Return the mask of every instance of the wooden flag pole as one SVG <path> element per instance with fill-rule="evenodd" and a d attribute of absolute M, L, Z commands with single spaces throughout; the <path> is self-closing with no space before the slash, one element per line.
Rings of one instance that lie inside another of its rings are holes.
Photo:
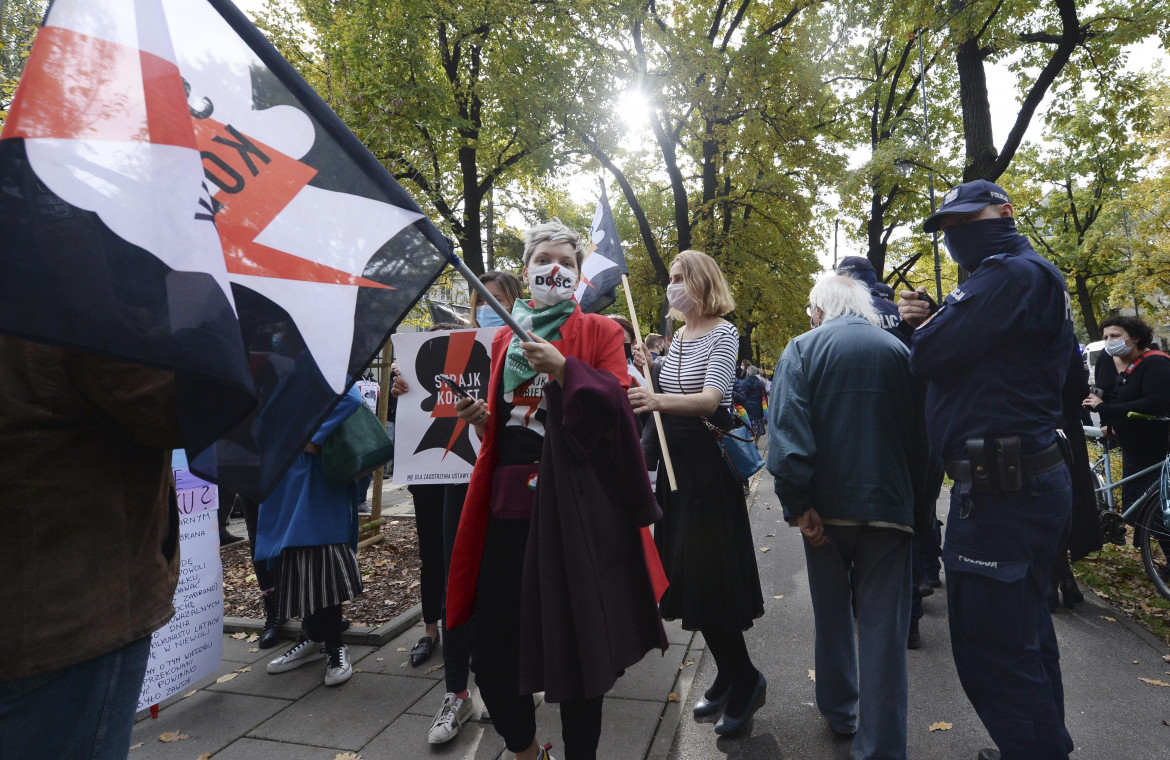
<path fill-rule="evenodd" d="M 673 493 L 678 490 L 674 472 L 662 424 L 660 412 L 656 410 L 652 412 L 656 428 L 662 456 L 666 469 L 670 489 Z M 633 302 L 627 275 L 622 273 L 622 284 L 637 342 L 641 346 L 641 333 L 636 311 Z M 653 383 L 651 368 L 647 365 L 645 375 L 648 388 L 652 393 L 656 392 Z"/>

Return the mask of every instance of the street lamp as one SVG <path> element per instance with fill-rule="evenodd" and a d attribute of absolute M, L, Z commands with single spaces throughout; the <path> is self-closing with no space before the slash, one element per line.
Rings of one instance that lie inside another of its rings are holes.
<path fill-rule="evenodd" d="M 924 136 L 927 146 L 934 153 L 930 142 L 929 120 L 926 79 L 927 73 L 924 62 L 922 35 L 921 30 L 917 35 L 918 49 L 920 61 Z M 941 284 L 941 267 L 939 254 L 938 235 L 936 230 L 932 235 L 936 288 L 936 303 L 941 305 L 942 301 Z M 936 207 L 934 172 L 932 167 L 929 173 L 930 200 L 931 214 L 935 213 Z"/>

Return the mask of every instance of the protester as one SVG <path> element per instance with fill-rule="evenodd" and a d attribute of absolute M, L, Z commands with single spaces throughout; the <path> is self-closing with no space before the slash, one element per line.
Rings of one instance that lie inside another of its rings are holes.
<path fill-rule="evenodd" d="M 150 651 L 151 634 L 171 619 L 179 566 L 179 524 L 170 449 L 182 446 L 176 415 L 172 373 L 0 335 L 0 450 L 0 608 L 7 614 L 0 633 L 0 754 L 5 758 L 86 758 L 125 760 L 129 750 L 135 714 Z M 68 509 L 63 506 L 63 473 L 80 487 L 68 490 Z"/>
<path fill-rule="evenodd" d="M 1070 477 L 1054 433 L 1062 418 L 1061 393 L 1074 340 L 1068 292 L 1062 273 L 1038 255 L 1016 229 L 1008 196 L 1001 187 L 983 179 L 949 189 L 939 210 L 924 222 L 924 231 L 942 230 L 951 257 L 971 275 L 932 316 L 922 293 L 904 290 L 898 307 L 906 323 L 914 327 L 910 369 L 928 382 L 927 423 L 932 446 L 941 453 L 954 484 L 943 555 L 946 572 L 952 651 L 963 688 L 999 749 L 984 749 L 980 759 L 1066 758 L 1074 746 L 1065 725 L 1058 647 L 1046 601 L 1049 573 L 1070 516 Z"/>
<path fill-rule="evenodd" d="M 695 718 L 713 715 L 726 707 L 714 730 L 721 735 L 741 731 L 766 697 L 766 680 L 751 661 L 743 634 L 763 612 L 763 601 L 743 488 L 726 464 L 705 420 L 727 431 L 732 426 L 731 394 L 739 345 L 736 327 L 720 317 L 735 308 L 725 278 L 712 258 L 697 251 L 683 251 L 675 259 L 670 270 L 671 281 L 667 291 L 672 317 L 686 322 L 664 358 L 655 364 L 657 394 L 645 388 L 632 388 L 628 393 L 637 413 L 659 411 L 678 486 L 672 493 L 660 465 L 657 496 L 665 514 L 654 535 L 671 584 L 660 602 L 664 619 L 681 619 L 684 630 L 701 630 L 719 672 L 694 709 Z"/>
<path fill-rule="evenodd" d="M 629 385 L 620 327 L 611 319 L 582 312 L 572 299 L 585 250 L 579 235 L 556 220 L 530 228 L 524 235 L 524 275 L 534 298 L 514 303 L 513 316 L 530 327 L 531 341 L 522 342 L 503 329 L 494 339 L 488 400 L 459 400 L 459 416 L 472 424 L 483 442 L 471 479 L 453 555 L 448 588 L 449 625 L 472 619 L 472 669 L 494 726 L 516 759 L 548 758 L 548 747 L 537 744 L 533 694 L 543 690 L 547 701 L 558 703 L 567 760 L 595 759 L 600 736 L 603 697 L 623 671 L 654 647 L 666 647 L 638 527 L 653 522 L 661 513 L 652 496 L 629 405 L 622 390 Z"/>
<path fill-rule="evenodd" d="M 853 736 L 852 758 L 894 760 L 907 757 L 908 684 L 906 650 L 911 599 L 911 546 L 916 525 L 929 530 L 934 504 L 923 502 L 927 448 L 919 382 L 909 373 L 909 353 L 902 342 L 880 329 L 881 320 L 864 285 L 847 276 L 820 279 L 809 294 L 814 329 L 788 342 L 775 371 L 781 389 L 771 406 L 768 463 L 786 518 L 802 532 L 814 615 L 817 706 L 837 735 Z"/>
<path fill-rule="evenodd" d="M 764 410 L 767 394 L 765 383 L 759 378 L 759 368 L 748 364 L 745 371 L 745 377 L 741 380 L 736 382 L 733 395 L 738 394 L 742 396 L 742 404 L 748 416 L 754 441 L 766 433 L 766 420 Z"/>
<path fill-rule="evenodd" d="M 355 385 L 344 395 L 267 498 L 260 505 L 256 549 L 257 561 L 279 558 L 281 575 L 278 581 L 278 615 L 283 618 L 301 617 L 305 633 L 289 650 L 266 665 L 270 675 L 285 672 L 311 662 L 327 659 L 324 682 L 328 687 L 343 684 L 353 675 L 347 647 L 342 642 L 342 604 L 363 592 L 362 579 L 356 556 L 359 494 L 356 481 L 338 484 L 328 479 L 319 453 L 328 436 L 365 403 Z"/>
<path fill-rule="evenodd" d="M 645 346 L 649 351 L 654 360 L 664 353 L 665 343 L 664 337 L 656 333 L 652 333 L 647 335 L 645 342 Z"/>
<path fill-rule="evenodd" d="M 1100 323 L 1109 361 L 1104 355 L 1096 363 L 1095 383 L 1103 395 L 1089 394 L 1084 401 L 1084 405 L 1100 414 L 1101 422 L 1117 439 L 1121 447 L 1123 477 L 1129 477 L 1163 461 L 1166 457 L 1168 424 L 1160 421 L 1131 419 L 1126 415 L 1130 412 L 1158 416 L 1170 415 L 1170 356 L 1153 348 L 1153 332 L 1146 322 L 1135 316 L 1113 316 Z M 1133 504 L 1159 477 L 1159 470 L 1122 485 L 1122 503 L 1127 506 Z"/>
<path fill-rule="evenodd" d="M 504 271 L 490 270 L 479 276 L 479 280 L 483 283 L 490 294 L 506 308 L 510 311 L 514 302 L 521 297 L 523 285 L 515 275 Z M 482 328 L 504 326 L 504 320 L 489 305 L 483 302 L 476 290 L 472 289 L 470 298 L 472 318 L 472 327 Z"/>

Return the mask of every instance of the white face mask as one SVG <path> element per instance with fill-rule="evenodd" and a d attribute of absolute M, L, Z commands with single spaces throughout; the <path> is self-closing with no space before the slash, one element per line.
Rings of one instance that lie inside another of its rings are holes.
<path fill-rule="evenodd" d="M 534 299 L 548 305 L 560 303 L 572 297 L 576 289 L 577 279 L 577 274 L 558 263 L 549 263 L 529 267 L 527 277 L 530 290 Z"/>
<path fill-rule="evenodd" d="M 1130 347 L 1126 345 L 1126 344 L 1124 339 L 1107 340 L 1104 346 L 1104 351 L 1111 356 L 1123 356 L 1130 352 Z"/>
<path fill-rule="evenodd" d="M 678 283 L 668 285 L 666 291 L 668 303 L 674 309 L 682 314 L 686 314 L 690 312 L 694 305 L 692 300 L 686 292 L 684 284 Z"/>

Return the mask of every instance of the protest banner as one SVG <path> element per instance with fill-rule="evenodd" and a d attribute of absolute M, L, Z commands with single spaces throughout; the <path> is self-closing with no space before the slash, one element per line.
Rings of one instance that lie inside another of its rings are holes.
<path fill-rule="evenodd" d="M 440 380 L 440 376 L 450 377 L 476 399 L 486 398 L 489 378 L 491 341 L 498 328 L 396 334 L 393 339 L 398 368 L 411 391 L 398 398 L 395 428 L 395 451 L 393 483 L 399 485 L 453 483 L 468 483 L 481 443 L 470 426 L 459 419 L 455 410 L 456 394 Z"/>
<path fill-rule="evenodd" d="M 377 413 L 378 400 L 380 393 L 380 386 L 378 382 L 362 380 L 356 383 L 365 403 L 373 412 Z"/>
<path fill-rule="evenodd" d="M 186 461 L 181 452 L 176 452 L 175 473 L 180 521 L 180 574 L 173 602 L 176 612 L 171 620 L 153 634 L 147 668 L 137 709 L 144 710 L 163 701 L 216 671 L 221 663 L 223 640 L 223 609 L 222 568 L 219 551 L 218 508 L 218 487 L 191 474 L 186 468 Z"/>

